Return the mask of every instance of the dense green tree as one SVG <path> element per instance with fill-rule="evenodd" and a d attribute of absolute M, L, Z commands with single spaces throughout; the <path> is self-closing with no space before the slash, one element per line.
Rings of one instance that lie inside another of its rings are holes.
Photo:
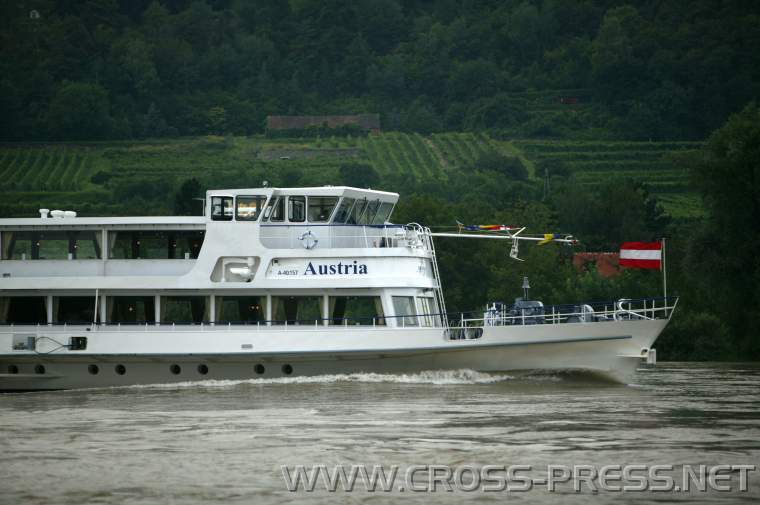
<path fill-rule="evenodd" d="M 51 102 L 47 122 L 54 137 L 58 138 L 76 140 L 99 139 L 108 138 L 113 126 L 113 121 L 110 115 L 110 108 L 108 94 L 104 88 L 96 84 L 65 81 L 56 93 Z"/>

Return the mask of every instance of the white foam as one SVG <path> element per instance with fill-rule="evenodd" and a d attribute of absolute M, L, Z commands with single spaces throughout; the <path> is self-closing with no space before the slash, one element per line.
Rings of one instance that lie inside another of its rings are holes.
<path fill-rule="evenodd" d="M 489 374 L 466 369 L 448 371 L 424 371 L 413 374 L 393 374 L 361 373 L 271 378 L 259 378 L 239 380 L 212 380 L 124 386 L 118 388 L 143 388 L 166 389 L 195 388 L 229 388 L 241 385 L 292 384 L 324 384 L 348 382 L 363 383 L 388 383 L 411 384 L 456 385 L 489 384 L 510 380 L 513 376 Z"/>

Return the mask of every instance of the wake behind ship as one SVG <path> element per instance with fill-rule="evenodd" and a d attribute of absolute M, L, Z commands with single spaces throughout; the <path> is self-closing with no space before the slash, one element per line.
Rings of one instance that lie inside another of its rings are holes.
<path fill-rule="evenodd" d="M 204 216 L 83 218 L 72 212 L 40 210 L 40 218 L 0 219 L 0 391 L 81 388 L 213 379 L 236 379 L 363 372 L 406 373 L 427 370 L 473 369 L 484 373 L 531 369 L 587 369 L 624 381 L 633 373 L 669 320 L 675 304 L 666 298 L 548 307 L 525 296 L 512 305 L 491 304 L 476 318 L 447 313 L 432 237 L 498 238 L 511 241 L 514 258 L 520 240 L 543 240 L 508 229 L 493 233 L 434 233 L 419 224 L 394 225 L 389 221 L 399 194 L 348 187 L 327 186 L 308 188 L 264 188 L 207 191 Z"/>

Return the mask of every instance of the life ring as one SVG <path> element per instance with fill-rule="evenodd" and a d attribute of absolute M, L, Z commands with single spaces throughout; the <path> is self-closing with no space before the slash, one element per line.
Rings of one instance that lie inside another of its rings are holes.
<path fill-rule="evenodd" d="M 318 242 L 317 236 L 310 231 L 307 231 L 298 238 L 301 240 L 303 245 L 305 249 L 309 250 L 313 249 L 317 246 Z"/>

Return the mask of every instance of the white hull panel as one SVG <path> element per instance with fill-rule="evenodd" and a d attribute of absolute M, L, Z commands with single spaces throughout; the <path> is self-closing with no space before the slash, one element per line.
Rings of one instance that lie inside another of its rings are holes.
<path fill-rule="evenodd" d="M 203 380 L 228 380 L 363 372 L 412 373 L 427 370 L 471 369 L 482 372 L 505 372 L 537 369 L 593 371 L 627 383 L 646 353 L 666 324 L 667 319 L 584 323 L 484 327 L 482 338 L 470 340 L 448 340 L 442 328 L 331 327 L 224 327 L 176 329 L 169 327 L 123 328 L 101 327 L 89 332 L 86 328 L 0 328 L 0 391 L 102 387 Z M 9 351 L 13 336 L 22 334 L 42 336 L 37 351 Z M 87 350 L 53 350 L 59 342 L 67 342 L 70 336 L 87 336 Z M 123 376 L 116 373 L 117 364 L 125 367 Z M 179 365 L 179 373 L 172 373 L 172 365 Z"/>

